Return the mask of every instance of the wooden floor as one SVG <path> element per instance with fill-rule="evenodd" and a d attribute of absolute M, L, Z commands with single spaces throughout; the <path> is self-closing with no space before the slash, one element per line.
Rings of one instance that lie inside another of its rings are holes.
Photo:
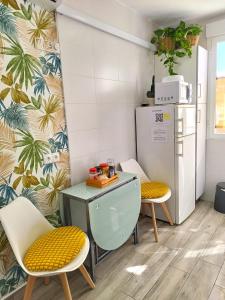
<path fill-rule="evenodd" d="M 200 201 L 195 211 L 189 219 L 183 225 L 171 227 L 164 223 L 158 222 L 159 228 L 159 243 L 155 243 L 149 217 L 143 218 L 140 222 L 140 241 L 139 245 L 135 246 L 129 241 L 121 248 L 109 256 L 97 266 L 96 270 L 97 276 L 96 289 L 92 291 L 90 290 L 78 272 L 71 273 L 69 279 L 70 285 L 74 299 L 79 300 L 142 300 L 152 299 L 167 300 L 206 300 L 204 299 L 216 300 L 225 299 L 225 215 L 218 213 L 212 208 L 212 204 L 208 202 Z M 39 279 L 33 294 L 32 300 L 57 300 L 64 299 L 62 289 L 57 278 L 53 278 L 48 286 L 44 286 Z M 23 289 L 9 299 L 12 300 L 18 300 L 22 299 Z"/>

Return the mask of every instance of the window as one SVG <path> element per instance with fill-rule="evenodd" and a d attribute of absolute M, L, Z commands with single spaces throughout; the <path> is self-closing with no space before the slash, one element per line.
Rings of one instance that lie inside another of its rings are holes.
<path fill-rule="evenodd" d="M 225 35 L 222 36 L 215 37 L 208 40 L 209 57 L 208 74 L 208 105 L 209 110 L 208 119 L 208 138 L 221 138 L 225 139 Z"/>
<path fill-rule="evenodd" d="M 225 41 L 219 41 L 221 42 L 217 42 L 216 53 L 216 86 L 215 105 L 215 133 L 221 134 L 225 134 Z"/>

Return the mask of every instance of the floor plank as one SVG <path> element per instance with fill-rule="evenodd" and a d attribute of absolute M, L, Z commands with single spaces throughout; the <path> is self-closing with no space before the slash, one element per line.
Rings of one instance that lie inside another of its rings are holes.
<path fill-rule="evenodd" d="M 211 240 L 210 240 L 202 254 L 203 259 L 208 262 L 212 263 L 221 267 L 223 265 L 225 257 L 225 219 L 222 224 L 218 226 L 218 227 L 212 236 Z"/>
<path fill-rule="evenodd" d="M 225 289 L 222 288 L 217 286 L 214 286 L 210 295 L 209 300 L 225 300 Z"/>
<path fill-rule="evenodd" d="M 211 235 L 205 232 L 193 232 L 187 242 L 182 249 L 181 248 L 178 254 L 174 259 L 171 264 L 172 265 L 177 268 L 185 272 L 186 272 L 190 273 L 193 269 L 196 264 L 204 251 L 211 237 Z"/>
<path fill-rule="evenodd" d="M 223 263 L 223 265 L 221 269 L 215 284 L 220 287 L 225 289 L 225 263 Z"/>
<path fill-rule="evenodd" d="M 122 291 L 136 300 L 143 299 L 150 289 L 152 288 L 159 278 L 165 271 L 177 253 L 177 250 L 172 250 L 164 246 L 160 246 L 157 252 L 154 253 L 149 259 L 144 262 L 144 264 L 139 266 L 140 273 L 134 271 L 134 275 L 122 286 Z"/>
<path fill-rule="evenodd" d="M 166 271 L 162 274 L 153 287 L 144 298 L 144 300 L 167 300 L 176 299 L 176 298 L 178 294 L 185 282 L 188 276 L 188 274 L 173 267 L 168 267 Z"/>
<path fill-rule="evenodd" d="M 184 285 L 176 300 L 194 300 L 192 299 L 204 300 L 208 299 L 217 277 L 219 273 L 220 269 L 219 267 L 210 263 L 206 262 L 202 260 L 199 260 Z"/>

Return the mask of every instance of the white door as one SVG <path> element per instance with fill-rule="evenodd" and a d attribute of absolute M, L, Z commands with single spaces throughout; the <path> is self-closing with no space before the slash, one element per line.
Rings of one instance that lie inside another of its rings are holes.
<path fill-rule="evenodd" d="M 178 137 L 182 137 L 187 135 L 194 134 L 196 131 L 196 106 L 194 105 L 176 105 L 175 108 L 176 130 L 176 136 Z"/>
<path fill-rule="evenodd" d="M 205 186 L 205 174 L 206 170 L 205 166 L 206 154 L 206 104 L 200 104 L 198 105 L 197 116 L 197 148 L 196 152 L 197 157 L 196 162 L 196 200 L 200 198 L 204 192 Z"/>
<path fill-rule="evenodd" d="M 206 103 L 207 97 L 207 81 L 208 57 L 208 52 L 206 49 L 199 46 L 198 47 L 198 69 L 197 88 L 197 99 L 198 104 L 201 103 Z"/>
<path fill-rule="evenodd" d="M 176 157 L 175 161 L 176 169 L 176 223 L 179 224 L 183 222 L 195 209 L 195 134 L 184 137 L 176 139 Z"/>

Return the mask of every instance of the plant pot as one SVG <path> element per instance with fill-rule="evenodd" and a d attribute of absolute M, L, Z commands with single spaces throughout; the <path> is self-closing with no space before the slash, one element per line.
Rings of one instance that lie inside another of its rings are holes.
<path fill-rule="evenodd" d="M 175 42 L 173 38 L 169 37 L 165 37 L 161 39 L 160 42 L 160 48 L 163 50 L 174 50 L 175 48 Z"/>
<path fill-rule="evenodd" d="M 199 41 L 200 35 L 187 35 L 187 40 L 191 46 L 196 46 L 197 45 Z"/>

